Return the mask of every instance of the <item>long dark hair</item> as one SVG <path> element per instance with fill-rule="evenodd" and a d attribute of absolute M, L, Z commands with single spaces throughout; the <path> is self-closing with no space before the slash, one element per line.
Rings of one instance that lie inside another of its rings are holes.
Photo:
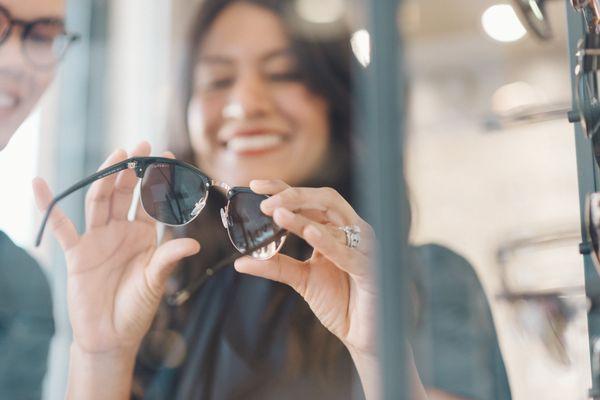
<path fill-rule="evenodd" d="M 303 186 L 328 186 L 334 188 L 352 203 L 352 162 L 354 150 L 352 135 L 352 83 L 353 61 L 349 30 L 342 25 L 323 34 L 313 29 L 304 29 L 300 18 L 294 13 L 292 0 L 204 0 L 194 18 L 184 52 L 179 79 L 172 134 L 169 139 L 169 148 L 173 150 L 178 158 L 194 164 L 196 159 L 191 146 L 187 124 L 187 108 L 192 96 L 194 74 L 193 73 L 205 36 L 220 13 L 233 3 L 244 2 L 263 7 L 279 16 L 287 30 L 292 50 L 297 57 L 299 71 L 306 87 L 328 102 L 330 135 L 329 154 L 318 173 L 302 182 Z M 218 218 L 218 208 L 223 205 L 224 199 L 216 193 L 211 193 L 205 210 L 194 223 L 169 233 L 177 237 L 192 237 L 199 240 L 203 248 L 199 255 L 183 260 L 168 287 L 174 291 L 184 286 L 220 259 L 233 252 Z M 319 324 L 307 323 L 315 318 L 304 302 L 300 301 L 293 309 L 293 324 L 296 328 L 292 334 L 297 336 L 296 344 L 290 338 L 300 365 L 322 371 L 329 367 L 327 360 L 337 358 L 334 354 L 343 351 L 343 346 Z M 189 301 L 186 305 L 175 309 L 164 304 L 160 307 L 152 330 L 178 330 L 185 321 L 193 301 Z M 291 236 L 284 247 L 284 253 L 294 257 L 304 259 L 310 255 L 311 248 L 300 239 Z M 290 295 L 289 289 L 275 292 L 271 309 L 278 310 L 277 304 Z M 311 344 L 311 353 L 302 352 L 302 342 Z"/>
<path fill-rule="evenodd" d="M 316 175 L 309 177 L 300 185 L 313 187 L 328 186 L 334 188 L 352 203 L 352 174 L 354 149 L 352 112 L 353 108 L 352 99 L 353 88 L 352 84 L 353 60 L 350 42 L 350 31 L 342 24 L 338 24 L 336 30 L 320 33 L 306 28 L 302 21 L 294 12 L 292 0 L 204 0 L 193 20 L 183 55 L 177 88 L 176 109 L 173 118 L 174 131 L 169 140 L 169 148 L 173 150 L 178 158 L 193 164 L 197 161 L 191 145 L 187 123 L 187 108 L 192 97 L 194 70 L 205 37 L 220 13 L 233 3 L 244 2 L 257 5 L 271 11 L 280 17 L 289 37 L 292 51 L 295 53 L 300 74 L 307 88 L 328 102 L 330 135 L 329 151 L 324 164 Z M 186 261 L 187 264 L 210 266 L 226 255 L 227 251 L 215 241 L 222 242 L 222 237 L 213 235 L 215 230 L 222 230 L 218 217 L 218 209 L 223 203 L 223 198 L 216 193 L 211 193 L 207 208 L 195 223 L 174 232 L 176 236 L 187 236 L 199 239 L 203 246 L 201 254 Z M 306 255 L 307 251 L 306 246 L 298 246 L 288 243 L 285 251 L 297 257 Z M 182 281 L 190 280 L 193 276 L 181 276 Z M 199 268 L 190 268 L 197 272 Z"/>

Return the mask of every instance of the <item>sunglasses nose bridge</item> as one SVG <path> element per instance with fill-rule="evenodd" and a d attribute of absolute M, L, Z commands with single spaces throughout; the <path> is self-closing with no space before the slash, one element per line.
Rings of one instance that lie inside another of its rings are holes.
<path fill-rule="evenodd" d="M 232 187 L 229 185 L 227 183 L 211 179 L 208 186 L 211 187 L 217 187 L 222 189 L 225 190 L 226 193 L 229 193 L 231 191 Z"/>

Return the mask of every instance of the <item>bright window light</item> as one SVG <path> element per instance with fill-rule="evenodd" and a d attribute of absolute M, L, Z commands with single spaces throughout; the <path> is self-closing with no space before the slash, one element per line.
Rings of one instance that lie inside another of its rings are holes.
<path fill-rule="evenodd" d="M 39 110 L 30 116 L 15 134 L 7 147 L 0 152 L 0 172 L 3 188 L 11 188 L 2 192 L 2 206 L 0 210 L 0 229 L 10 236 L 13 241 L 22 246 L 31 245 L 34 237 L 34 218 L 35 214 L 33 194 L 31 186 L 31 182 L 36 173 L 39 136 L 38 136 L 41 120 Z"/>
<path fill-rule="evenodd" d="M 354 32 L 351 38 L 351 47 L 355 56 L 362 66 L 366 68 L 370 63 L 371 58 L 370 41 L 370 35 L 367 30 L 364 29 Z"/>
<path fill-rule="evenodd" d="M 489 7 L 483 14 L 481 19 L 484 30 L 492 39 L 502 42 L 513 42 L 519 40 L 526 34 L 526 30 L 519 20 L 512 6 L 505 4 L 500 4 Z"/>

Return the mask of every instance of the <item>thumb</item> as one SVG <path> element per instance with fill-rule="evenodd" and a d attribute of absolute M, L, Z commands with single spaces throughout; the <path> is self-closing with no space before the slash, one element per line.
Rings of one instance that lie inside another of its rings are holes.
<path fill-rule="evenodd" d="M 172 272 L 179 261 L 184 258 L 196 254 L 200 251 L 200 244 L 196 240 L 188 238 L 181 238 L 168 241 L 160 245 L 156 250 L 148 266 L 147 271 L 148 282 L 151 290 L 155 293 L 162 295 L 162 290 L 167 279 Z"/>

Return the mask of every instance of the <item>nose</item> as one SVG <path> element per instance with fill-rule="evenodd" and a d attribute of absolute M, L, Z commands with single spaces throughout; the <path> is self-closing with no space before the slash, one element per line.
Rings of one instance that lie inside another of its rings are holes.
<path fill-rule="evenodd" d="M 227 105 L 223 110 L 224 117 L 229 118 L 246 118 L 250 119 L 265 116 L 271 111 L 272 107 L 271 97 L 268 84 L 258 73 L 248 72 L 239 76 L 231 90 Z"/>

